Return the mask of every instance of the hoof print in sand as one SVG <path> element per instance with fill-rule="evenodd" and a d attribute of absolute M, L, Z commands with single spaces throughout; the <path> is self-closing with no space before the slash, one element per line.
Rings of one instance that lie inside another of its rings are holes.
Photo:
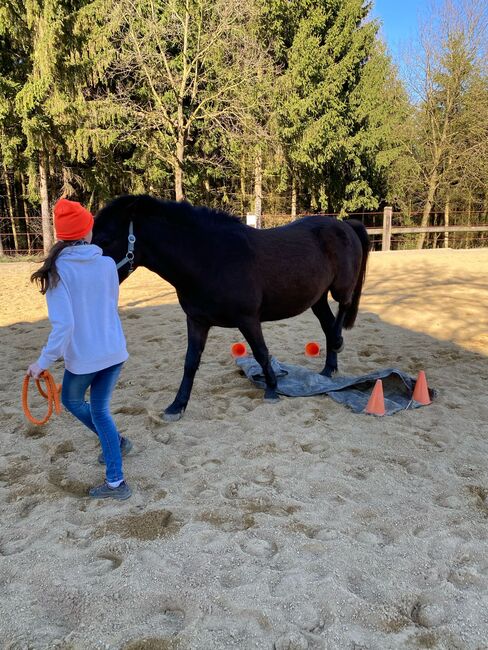
<path fill-rule="evenodd" d="M 121 650 L 180 650 L 181 647 L 178 639 L 166 638 L 145 638 L 131 641 L 121 647 Z"/>
<path fill-rule="evenodd" d="M 20 501 L 19 509 L 18 513 L 20 518 L 24 519 L 28 517 L 41 501 L 42 500 L 38 498 L 28 497 Z"/>
<path fill-rule="evenodd" d="M 176 533 L 179 529 L 181 524 L 173 520 L 172 512 L 164 509 L 148 511 L 141 514 L 128 515 L 110 519 L 102 526 L 97 529 L 95 533 L 97 537 L 102 537 L 110 533 L 116 533 L 122 537 L 142 540 L 147 541 L 170 535 Z"/>
<path fill-rule="evenodd" d="M 45 425 L 41 425 L 27 424 L 24 434 L 26 438 L 31 438 L 36 439 L 45 437 L 48 433 L 49 428 Z"/>
<path fill-rule="evenodd" d="M 17 456 L 8 463 L 5 457 L 1 458 L 2 463 L 0 466 L 0 481 L 10 485 L 15 484 L 24 484 L 25 477 L 29 476 L 40 471 L 34 468 L 31 462 L 27 462 L 25 457 Z"/>
<path fill-rule="evenodd" d="M 213 472 L 218 470 L 222 464 L 222 462 L 218 459 L 213 459 L 213 458 L 202 462 L 201 464 L 202 468 L 203 468 L 207 471 Z"/>
<path fill-rule="evenodd" d="M 114 414 L 133 415 L 143 415 L 147 413 L 146 405 L 142 402 L 133 402 L 130 404 L 125 404 L 117 406 L 113 409 Z"/>
<path fill-rule="evenodd" d="M 429 602 L 416 602 L 411 611 L 410 617 L 415 624 L 425 628 L 429 628 L 438 626 L 444 623 L 446 617 L 443 605 L 441 603 Z"/>
<path fill-rule="evenodd" d="M 78 497 L 87 497 L 91 485 L 75 479 L 68 478 L 59 470 L 54 469 L 49 472 L 48 480 L 51 485 L 68 494 Z"/>
<path fill-rule="evenodd" d="M 106 551 L 98 554 L 90 566 L 87 572 L 88 575 L 97 577 L 105 575 L 119 568 L 123 561 L 123 557 L 110 551 Z"/>
<path fill-rule="evenodd" d="M 255 518 L 250 514 L 246 514 L 236 513 L 235 511 L 215 510 L 208 510 L 200 513 L 197 518 L 200 521 L 209 523 L 212 526 L 226 532 L 231 532 L 247 530 L 255 525 Z"/>
<path fill-rule="evenodd" d="M 302 443 L 299 446 L 304 453 L 308 453 L 312 455 L 316 455 L 319 459 L 327 459 L 330 455 L 330 445 L 327 444 L 321 441 L 318 442 Z"/>
<path fill-rule="evenodd" d="M 274 471 L 270 468 L 264 468 L 256 470 L 256 471 L 251 480 L 258 485 L 272 485 L 275 480 L 275 475 Z"/>
<path fill-rule="evenodd" d="M 17 554 L 17 553 L 21 553 L 30 547 L 31 543 L 30 539 L 24 537 L 24 538 L 3 543 L 0 543 L 0 557 L 6 557 Z"/>
<path fill-rule="evenodd" d="M 274 643 L 273 650 L 308 650 L 309 644 L 307 640 L 304 636 L 297 632 L 290 632 L 292 633 L 287 633 L 279 637 Z"/>
<path fill-rule="evenodd" d="M 75 450 L 74 446 L 72 441 L 65 441 L 56 445 L 50 458 L 51 464 L 60 458 L 66 458 L 68 454 L 74 452 Z"/>
<path fill-rule="evenodd" d="M 248 554 L 256 557 L 267 558 L 274 556 L 277 552 L 278 548 L 275 542 L 271 542 L 265 539 L 256 537 L 250 537 L 241 541 L 239 545 L 242 551 Z"/>
<path fill-rule="evenodd" d="M 155 623 L 158 629 L 164 630 L 167 635 L 173 638 L 183 629 L 184 625 L 185 615 L 184 611 L 173 605 L 165 607 L 151 619 L 153 623 Z"/>
<path fill-rule="evenodd" d="M 148 411 L 146 419 L 146 427 L 150 430 L 152 434 L 154 439 L 158 442 L 163 444 L 167 444 L 170 439 L 170 433 L 168 428 L 167 423 L 160 415 L 154 412 Z"/>
<path fill-rule="evenodd" d="M 488 489 L 480 486 L 474 485 L 469 485 L 468 490 L 473 497 L 475 497 L 475 503 L 476 507 L 480 509 L 484 514 L 488 514 Z"/>

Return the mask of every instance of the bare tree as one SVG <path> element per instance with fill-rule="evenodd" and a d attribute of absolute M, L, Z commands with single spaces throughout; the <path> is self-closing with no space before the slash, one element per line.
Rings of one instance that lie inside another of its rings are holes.
<path fill-rule="evenodd" d="M 242 89 L 251 86 L 255 79 L 261 51 L 247 27 L 252 15 L 252 4 L 246 0 L 217 0 L 210 2 L 203 0 L 122 0 L 124 18 L 119 33 L 117 47 L 119 54 L 109 71 L 114 90 L 111 96 L 126 111 L 127 121 L 126 137 L 146 142 L 150 155 L 171 165 L 174 171 L 175 198 L 180 201 L 185 197 L 184 186 L 185 164 L 195 132 L 199 133 L 242 128 L 249 111 Z"/>
<path fill-rule="evenodd" d="M 412 155 L 415 159 L 423 194 L 422 227 L 427 226 L 434 203 L 444 195 L 444 213 L 449 219 L 450 187 L 454 167 L 459 166 L 460 150 L 460 141 L 467 136 L 466 121 L 473 123 L 479 122 L 475 113 L 467 117 L 467 98 L 475 76 L 485 58 L 487 15 L 486 4 L 481 0 L 446 0 L 442 6 L 433 5 L 429 19 L 421 26 L 419 55 L 410 67 L 414 74 L 410 78 L 411 89 L 418 102 L 418 112 L 416 118 L 417 138 L 409 143 Z M 425 233 L 418 238 L 418 247 L 422 248 L 425 241 Z"/>

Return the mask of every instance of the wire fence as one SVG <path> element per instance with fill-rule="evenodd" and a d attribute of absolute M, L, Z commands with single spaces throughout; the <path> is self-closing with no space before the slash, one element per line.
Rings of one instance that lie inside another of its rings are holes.
<path fill-rule="evenodd" d="M 463 249 L 488 247 L 488 213 L 459 211 L 450 213 L 448 226 L 445 226 L 445 213 L 431 213 L 428 227 L 422 228 L 422 213 L 409 213 L 392 212 L 388 207 L 380 212 L 354 213 L 353 217 L 362 221 L 367 228 L 370 235 L 372 250 L 405 250 L 418 248 L 421 237 L 423 248 L 444 248 Z M 40 214 L 28 217 L 17 217 L 13 221 L 7 217 L 0 217 L 0 256 L 4 259 L 32 256 L 39 256 L 43 254 L 42 220 Z M 261 219 L 261 227 L 268 228 L 284 225 L 294 220 L 286 213 L 265 213 Z M 338 218 L 338 214 L 322 215 Z M 246 223 L 246 217 L 241 218 Z"/>
<path fill-rule="evenodd" d="M 40 215 L 25 217 L 17 217 L 13 220 L 4 216 L 0 217 L 0 255 L 12 257 L 31 255 L 41 255 L 43 252 L 43 243 L 42 220 Z"/>

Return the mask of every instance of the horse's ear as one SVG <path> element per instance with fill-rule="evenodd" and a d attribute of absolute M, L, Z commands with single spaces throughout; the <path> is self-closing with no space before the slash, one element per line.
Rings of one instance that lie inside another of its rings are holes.
<path fill-rule="evenodd" d="M 133 195 L 132 194 L 128 212 L 130 216 L 130 220 L 134 220 L 136 216 L 136 215 L 140 213 L 140 203 L 141 203 L 140 199 L 140 195 Z"/>
<path fill-rule="evenodd" d="M 106 206 L 114 211 L 114 218 L 120 223 L 128 225 L 130 221 L 133 221 L 138 211 L 137 201 L 138 197 L 137 195 L 126 194 L 117 197 Z"/>
<path fill-rule="evenodd" d="M 127 195 L 128 200 L 127 208 L 127 212 L 130 221 L 134 221 L 139 220 L 143 217 L 152 213 L 159 204 L 159 202 L 156 198 L 146 194 L 139 194 L 135 195 Z"/>

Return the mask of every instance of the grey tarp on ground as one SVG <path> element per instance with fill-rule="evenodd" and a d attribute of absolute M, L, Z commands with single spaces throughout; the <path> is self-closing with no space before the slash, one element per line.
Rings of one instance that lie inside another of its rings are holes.
<path fill-rule="evenodd" d="M 335 401 L 346 405 L 356 413 L 363 412 L 371 393 L 373 387 L 377 379 L 382 379 L 386 414 L 391 415 L 398 411 L 421 406 L 418 402 L 412 400 L 412 394 L 416 379 L 397 369 L 391 368 L 380 370 L 357 377 L 337 376 L 330 378 L 303 367 L 281 363 L 272 357 L 271 362 L 278 381 L 277 391 L 282 395 L 295 397 L 327 394 Z M 237 365 L 254 384 L 261 388 L 265 387 L 264 378 L 261 367 L 252 356 L 236 358 Z M 431 400 L 435 395 L 435 390 L 429 389 Z"/>

